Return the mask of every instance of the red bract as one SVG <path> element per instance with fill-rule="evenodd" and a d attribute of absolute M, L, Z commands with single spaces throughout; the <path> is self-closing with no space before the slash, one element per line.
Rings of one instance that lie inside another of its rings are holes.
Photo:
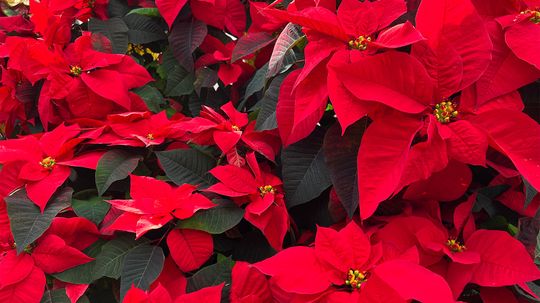
<path fill-rule="evenodd" d="M 231 60 L 232 52 L 236 43 L 233 41 L 224 44 L 218 39 L 208 34 L 200 46 L 201 50 L 205 52 L 195 63 L 195 68 L 198 69 L 198 68 L 208 66 L 219 63 L 218 76 L 219 78 L 226 86 L 235 83 L 244 75 L 248 75 L 253 72 L 254 68 L 248 64 L 241 61 L 232 64 Z"/>
<path fill-rule="evenodd" d="M 107 201 L 114 207 L 119 210 L 124 211 L 114 222 L 108 229 L 135 232 L 137 239 L 150 230 L 160 228 L 175 218 L 184 219 L 191 217 L 198 210 L 211 208 L 215 206 L 209 199 L 198 193 L 194 193 L 197 187 L 187 184 L 177 187 L 173 187 L 166 182 L 147 177 L 131 175 L 130 200 L 111 200 Z"/>
<path fill-rule="evenodd" d="M 428 219 L 414 216 L 394 219 L 377 233 L 377 237 L 386 247 L 385 251 L 390 254 L 404 252 L 414 245 L 419 249 L 422 263 L 427 266 L 440 262 L 447 266 L 446 272 L 443 274 L 454 292 L 456 299 L 468 283 L 473 283 L 483 286 L 494 287 L 518 284 L 535 280 L 540 277 L 540 272 L 533 263 L 524 246 L 505 232 L 486 230 L 478 230 L 469 235 L 464 235 L 466 241 L 462 242 L 455 236 L 449 236 L 448 232 L 441 226 Z M 450 263 L 440 258 L 444 255 L 449 256 Z"/>
<path fill-rule="evenodd" d="M 135 62 L 131 57 L 124 55 L 101 53 L 92 48 L 93 36 L 86 33 L 65 49 L 57 54 L 58 60 L 50 65 L 47 79 L 43 86 L 39 102 L 40 117 L 45 122 L 56 123 L 59 117 L 66 119 L 78 117 L 95 118 L 101 118 L 108 114 L 121 109 L 131 111 L 140 108 L 138 97 L 128 91 L 143 85 L 153 80 L 146 70 Z M 65 106 L 56 107 L 59 102 Z"/>
<path fill-rule="evenodd" d="M 418 265 L 411 261 L 414 257 L 403 255 L 392 260 L 380 258 L 380 247 L 371 245 L 369 239 L 355 223 L 351 222 L 339 232 L 329 228 L 318 228 L 314 247 L 297 247 L 289 248 L 266 260 L 255 264 L 258 269 L 269 276 L 276 285 L 287 292 L 305 295 L 316 295 L 320 298 L 313 298 L 303 302 L 342 302 L 346 300 L 353 302 L 407 302 L 412 299 L 422 302 L 454 302 L 450 289 L 444 280 L 439 276 Z M 415 277 L 414 281 L 402 278 L 408 276 Z M 306 279 L 301 277 L 311 277 Z"/>
<path fill-rule="evenodd" d="M 424 38 L 409 22 L 386 29 L 393 21 L 406 12 L 405 2 L 400 0 L 381 0 L 373 2 L 368 1 L 362 2 L 350 0 L 342 2 L 336 14 L 323 7 L 308 8 L 297 12 L 290 13 L 288 19 L 292 22 L 302 25 L 308 39 L 308 43 L 305 50 L 306 63 L 299 74 L 295 73 L 290 74 L 285 81 L 291 81 L 291 85 L 282 85 L 286 89 L 280 91 L 280 99 L 294 107 L 292 113 L 286 104 L 278 104 L 277 118 L 282 139 L 286 145 L 296 142 L 306 136 L 312 131 L 324 112 L 328 96 L 330 98 L 338 117 L 348 118 L 357 107 L 352 108 L 346 103 L 350 98 L 345 95 L 336 75 L 328 72 L 326 65 L 336 55 L 346 58 L 347 63 L 359 61 L 384 49 L 394 49 L 420 41 Z M 357 23 L 358 19 L 363 19 L 363 23 Z M 366 114 L 365 109 L 358 117 Z"/>
<path fill-rule="evenodd" d="M 222 105 L 221 109 L 227 117 L 225 117 L 211 108 L 205 106 L 201 112 L 199 117 L 196 117 L 186 122 L 179 122 L 171 128 L 175 130 L 186 131 L 192 135 L 187 137 L 193 142 L 206 145 L 211 144 L 216 144 L 223 153 L 227 154 L 228 158 L 232 155 L 236 155 L 237 146 L 240 141 L 250 149 L 258 152 L 273 162 L 279 146 L 279 140 L 276 136 L 274 131 L 267 131 L 259 132 L 255 131 L 255 122 L 249 122 L 247 114 L 237 111 L 231 102 Z"/>
<path fill-rule="evenodd" d="M 210 171 L 220 182 L 208 188 L 207 191 L 212 192 L 233 198 L 239 205 L 246 204 L 245 219 L 261 230 L 266 237 L 273 248 L 277 250 L 281 250 L 284 237 L 289 226 L 289 220 L 288 215 L 283 198 L 283 194 L 281 186 L 282 182 L 279 178 L 269 173 L 267 168 L 261 169 L 253 152 L 246 155 L 247 163 L 247 167 L 239 167 L 231 165 L 218 166 Z"/>
<path fill-rule="evenodd" d="M 0 270 L 3 274 L 0 279 L 0 299 L 6 302 L 40 302 L 45 286 L 45 274 L 57 273 L 76 266 L 87 263 L 93 260 L 80 251 L 87 247 L 97 240 L 99 234 L 95 225 L 83 218 L 56 218 L 53 222 L 50 230 L 37 240 L 35 244 L 30 245 L 18 256 L 14 248 L 0 254 Z M 9 244 L 15 246 L 14 242 Z"/>
<path fill-rule="evenodd" d="M 75 137 L 80 133 L 80 129 L 77 125 L 67 126 L 61 125 L 52 131 L 43 134 L 39 137 L 29 136 L 2 142 L 0 144 L 0 163 L 4 164 L 3 172 L 12 171 L 19 186 L 25 186 L 29 198 L 43 211 L 49 199 L 70 175 L 70 167 L 81 167 L 95 169 L 98 160 L 103 152 L 90 152 L 75 156 L 75 148 L 82 140 Z M 2 180 L 3 186 L 7 186 L 13 191 L 13 183 L 8 185 L 9 180 Z"/>
<path fill-rule="evenodd" d="M 204 288 L 192 293 L 184 294 L 173 300 L 165 288 L 159 285 L 150 292 L 146 292 L 133 286 L 126 294 L 123 303 L 197 303 L 202 302 L 215 303 L 219 303 L 221 299 L 221 292 L 224 284 L 219 284 L 221 285 Z"/>
<path fill-rule="evenodd" d="M 231 272 L 232 282 L 230 298 L 231 303 L 268 303 L 273 302 L 272 295 L 270 291 L 267 279 L 263 274 L 246 262 L 237 261 Z"/>

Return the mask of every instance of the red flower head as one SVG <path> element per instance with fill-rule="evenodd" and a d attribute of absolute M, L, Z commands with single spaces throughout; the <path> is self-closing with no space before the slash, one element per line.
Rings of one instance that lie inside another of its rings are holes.
<path fill-rule="evenodd" d="M 189 218 L 198 210 L 211 208 L 215 206 L 209 199 L 198 193 L 194 193 L 197 187 L 187 184 L 174 188 L 166 182 L 147 177 L 131 175 L 130 179 L 131 181 L 130 192 L 132 199 L 128 200 L 107 200 L 114 208 L 124 211 L 112 224 L 108 229 L 115 230 L 121 230 L 136 233 L 136 237 L 138 238 L 148 231 L 162 227 L 174 218 L 183 219 Z"/>
<path fill-rule="evenodd" d="M 247 203 L 245 218 L 251 223 L 261 230 L 268 240 L 271 245 L 278 251 L 282 248 L 283 239 L 289 226 L 289 220 L 283 197 L 282 186 L 282 181 L 277 177 L 269 173 L 266 167 L 261 170 L 254 153 L 250 153 L 246 155 L 247 163 L 247 167 L 240 167 L 233 165 L 218 166 L 210 171 L 213 176 L 217 178 L 220 182 L 208 188 L 207 191 L 216 193 L 224 196 L 231 197 L 240 205 Z"/>
<path fill-rule="evenodd" d="M 339 232 L 329 228 L 318 227 L 314 247 L 295 247 L 289 248 L 268 259 L 253 265 L 262 272 L 272 277 L 271 282 L 286 292 L 309 296 L 313 299 L 306 302 L 349 302 L 407 302 L 412 299 L 422 302 L 454 302 L 450 289 L 442 277 L 411 261 L 415 259 L 413 251 L 392 260 L 381 259 L 380 246 L 372 246 L 368 238 L 360 228 L 352 221 Z M 415 277 L 408 280 L 404 277 Z"/>
<path fill-rule="evenodd" d="M 19 186 L 25 186 L 29 198 L 43 210 L 50 198 L 69 176 L 71 171 L 69 167 L 81 167 L 95 169 L 102 152 L 89 152 L 75 157 L 75 147 L 83 140 L 75 137 L 80 133 L 80 129 L 77 125 L 67 126 L 61 125 L 55 129 L 40 136 L 28 136 L 17 139 L 2 141 L 0 145 L 0 163 L 4 164 L 3 173 L 13 172 L 15 182 L 8 185 L 9 180 L 2 180 L 3 184 L 12 190 Z M 16 183 L 18 186 L 13 187 Z"/>

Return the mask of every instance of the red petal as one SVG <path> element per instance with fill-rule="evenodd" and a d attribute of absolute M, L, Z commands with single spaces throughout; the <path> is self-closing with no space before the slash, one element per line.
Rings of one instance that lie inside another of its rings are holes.
<path fill-rule="evenodd" d="M 89 284 L 72 284 L 68 283 L 65 288 L 67 297 L 70 299 L 71 303 L 76 303 L 81 296 L 85 293 L 88 288 Z"/>
<path fill-rule="evenodd" d="M 98 238 L 100 234 L 95 224 L 85 218 L 79 217 L 66 218 L 62 217 L 57 217 L 53 219 L 52 223 L 46 233 L 47 234 L 53 234 L 58 236 L 64 240 L 66 244 L 82 251 L 95 242 Z"/>
<path fill-rule="evenodd" d="M 420 122 L 409 117 L 395 114 L 386 116 L 384 120 L 375 120 L 367 129 L 362 139 L 358 155 L 358 181 L 360 201 L 360 215 L 362 219 L 369 218 L 375 211 L 380 203 L 391 196 L 394 192 L 399 184 L 413 138 L 421 126 Z"/>
<path fill-rule="evenodd" d="M 212 236 L 205 232 L 196 230 L 184 229 L 176 229 L 171 231 L 167 237 L 167 244 L 170 250 L 172 258 L 183 272 L 188 272 L 196 269 L 206 262 L 213 253 L 213 245 Z"/>
<path fill-rule="evenodd" d="M 282 198 L 278 198 L 282 200 L 276 199 L 262 214 L 258 215 L 250 211 L 246 207 L 245 219 L 259 229 L 264 235 L 273 248 L 278 251 L 282 249 L 283 241 L 289 227 L 289 218 L 288 213 Z"/>
<path fill-rule="evenodd" d="M 69 166 L 80 167 L 96 170 L 97 164 L 99 160 L 104 153 L 105 152 L 89 152 L 81 155 L 70 160 L 66 161 L 59 162 L 58 164 Z"/>
<path fill-rule="evenodd" d="M 414 299 L 424 303 L 454 303 L 452 292 L 444 279 L 423 267 L 413 263 L 404 261 L 389 261 L 375 267 L 372 274 L 379 280 L 392 288 L 405 300 Z M 414 279 L 405 279 L 402 277 L 414 277 Z M 373 282 L 368 280 L 368 283 L 374 283 Z"/>
<path fill-rule="evenodd" d="M 377 39 L 371 44 L 378 47 L 394 49 L 413 44 L 417 42 L 425 39 L 419 31 L 408 21 L 404 22 L 406 23 L 399 24 L 392 27 L 380 33 L 377 37 Z"/>
<path fill-rule="evenodd" d="M 18 256 L 17 255 L 15 250 L 10 250 L 4 255 L 0 259 L 0 273 L 3 273 L 0 276 L 0 289 L 7 286 L 15 284 L 22 281 L 24 279 L 31 273 L 34 268 L 34 263 L 32 259 L 29 254 L 24 253 Z"/>
<path fill-rule="evenodd" d="M 220 64 L 218 71 L 218 76 L 221 81 L 227 86 L 233 84 L 237 82 L 243 71 L 240 65 L 236 64 Z"/>
<path fill-rule="evenodd" d="M 273 256 L 253 265 L 266 275 L 272 276 L 272 280 L 277 286 L 285 291 L 300 294 L 317 294 L 326 290 L 331 284 L 328 275 L 323 269 L 319 263 L 312 248 L 298 246 L 286 249 Z"/>
<path fill-rule="evenodd" d="M 95 93 L 102 97 L 113 101 L 126 109 L 130 109 L 131 105 L 131 100 L 128 93 L 128 89 L 122 80 L 122 76 L 116 71 L 105 69 L 99 69 L 88 73 L 82 73 L 81 76 L 82 81 Z"/>
<path fill-rule="evenodd" d="M 45 287 L 46 279 L 43 271 L 36 267 L 34 267 L 31 273 L 24 280 L 19 283 L 12 285 L 6 287 L 0 288 L 0 302 L 21 303 L 39 303 L 43 295 Z"/>
<path fill-rule="evenodd" d="M 181 10 L 187 2 L 187 0 L 183 0 L 179 1 L 175 0 L 156 0 L 155 3 L 161 15 L 165 19 L 170 29 L 174 21 Z"/>
<path fill-rule="evenodd" d="M 407 113 L 418 113 L 426 110 L 426 105 L 433 102 L 433 83 L 422 64 L 414 58 L 407 54 L 401 52 L 389 51 L 384 53 L 372 56 L 366 57 L 358 61 L 345 65 L 333 66 L 338 77 L 349 91 L 357 98 L 361 100 L 376 101 L 381 103 Z"/>
<path fill-rule="evenodd" d="M 44 272 L 49 274 L 63 271 L 79 265 L 87 263 L 94 260 L 80 251 L 66 244 L 60 237 L 50 234 L 39 240 L 37 247 L 32 251 L 32 256 L 37 267 L 41 268 Z"/>
<path fill-rule="evenodd" d="M 466 120 L 461 120 L 441 126 L 441 132 L 445 138 L 448 145 L 448 150 L 450 157 L 463 163 L 480 166 L 486 166 L 486 154 L 488 145 L 488 141 L 485 134 Z"/>
<path fill-rule="evenodd" d="M 526 180 L 538 190 L 540 190 L 540 152 L 540 125 L 524 113 L 506 110 L 494 110 L 479 115 L 471 121 L 474 124 L 486 132 L 499 150 L 507 156 L 513 163 Z M 529 134 L 524 137 L 523 134 Z"/>
<path fill-rule="evenodd" d="M 407 11 L 406 4 L 404 0 L 381 0 L 372 2 L 368 1 L 361 2 L 352 0 L 345 0 L 341 2 L 338 11 L 338 18 L 340 23 L 350 37 L 357 37 L 360 35 L 371 35 L 377 31 L 386 27 Z"/>
<path fill-rule="evenodd" d="M 241 168 L 231 165 L 225 165 L 223 166 L 218 166 L 212 169 L 210 172 L 213 175 L 227 187 L 239 193 L 247 194 L 258 193 L 258 185 L 255 180 L 252 174 L 247 169 Z"/>
<path fill-rule="evenodd" d="M 221 300 L 221 296 L 224 283 L 216 286 L 206 287 L 199 290 L 182 296 L 176 299 L 173 303 L 198 303 L 202 302 L 209 303 L 219 303 Z"/>
<path fill-rule="evenodd" d="M 272 295 L 270 291 L 266 277 L 255 268 L 246 262 L 238 261 L 233 268 L 232 273 L 232 284 L 230 292 L 230 297 L 231 303 L 259 303 L 272 302 Z"/>
<path fill-rule="evenodd" d="M 452 201 L 458 199 L 465 193 L 472 181 L 472 173 L 468 166 L 462 163 L 452 161 L 442 170 L 434 173 L 431 177 L 426 180 L 419 181 L 410 185 L 407 189 L 403 197 L 406 199 L 414 201 L 417 200 L 429 200 L 431 199 L 439 201 Z"/>
<path fill-rule="evenodd" d="M 540 50 L 539 46 L 540 42 L 540 27 L 527 19 L 527 20 L 513 24 L 513 25 L 506 29 L 505 36 L 506 42 L 516 56 L 534 66 L 538 69 L 540 69 Z"/>
<path fill-rule="evenodd" d="M 26 184 L 26 188 L 28 196 L 37 206 L 39 206 L 42 212 L 49 200 L 57 189 L 62 185 L 69 176 L 71 172 L 69 167 L 59 165 L 55 165 L 50 174 L 45 178 L 39 181 L 34 182 Z"/>
<path fill-rule="evenodd" d="M 353 220 L 347 226 L 339 231 L 339 232 L 331 228 L 318 227 L 315 242 L 315 252 L 318 259 L 330 266 L 337 275 L 334 275 L 334 283 L 339 285 L 343 283 L 343 278 L 350 268 L 362 270 L 370 258 L 371 252 L 371 245 L 367 237 Z"/>
<path fill-rule="evenodd" d="M 466 249 L 477 252 L 481 255 L 481 262 L 475 269 L 472 277 L 471 282 L 479 285 L 492 287 L 512 285 L 524 282 L 532 281 L 540 278 L 540 272 L 525 248 L 523 244 L 505 232 L 492 230 L 478 230 L 466 240 Z"/>
<path fill-rule="evenodd" d="M 223 153 L 227 153 L 228 152 L 237 144 L 241 137 L 241 132 L 231 131 L 216 131 L 214 132 L 213 133 L 213 138 L 216 143 L 216 145 L 220 148 Z"/>
<path fill-rule="evenodd" d="M 412 53 L 424 63 L 429 73 L 438 82 L 439 98 L 448 97 L 478 80 L 490 63 L 492 46 L 488 33 L 481 18 L 476 11 L 470 0 L 426 0 L 421 2 L 416 18 L 416 26 L 426 39 L 427 47 L 417 44 L 413 48 Z"/>
<path fill-rule="evenodd" d="M 174 261 L 171 255 L 166 257 L 163 269 L 158 277 L 152 284 L 151 289 L 153 289 L 159 285 L 163 286 L 168 292 L 173 300 L 182 295 L 186 293 L 187 280 Z"/>

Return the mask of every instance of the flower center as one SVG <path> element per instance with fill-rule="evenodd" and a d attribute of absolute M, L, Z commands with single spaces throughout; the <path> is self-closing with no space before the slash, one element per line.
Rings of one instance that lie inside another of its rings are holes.
<path fill-rule="evenodd" d="M 362 283 L 366 282 L 368 277 L 368 273 L 369 272 L 350 269 L 347 274 L 347 278 L 344 283 L 348 286 L 352 287 L 354 289 L 358 289 L 360 288 Z"/>
<path fill-rule="evenodd" d="M 240 128 L 238 126 L 234 125 L 232 125 L 231 128 L 233 131 L 240 131 Z"/>
<path fill-rule="evenodd" d="M 266 185 L 264 186 L 260 186 L 259 189 L 261 196 L 263 196 L 269 193 L 275 194 L 275 189 L 270 185 Z"/>
<path fill-rule="evenodd" d="M 56 163 L 55 159 L 49 156 L 41 160 L 39 163 L 43 168 L 50 170 L 52 170 L 52 169 Z"/>
<path fill-rule="evenodd" d="M 148 140 L 154 140 L 155 138 L 153 134 L 152 133 L 148 133 L 146 137 Z"/>
<path fill-rule="evenodd" d="M 362 35 L 358 37 L 358 38 L 350 40 L 348 43 L 348 44 L 350 48 L 363 51 L 367 49 L 368 48 L 368 44 L 372 41 L 372 37 Z"/>
<path fill-rule="evenodd" d="M 535 24 L 540 24 L 540 11 L 536 10 L 526 10 L 519 13 L 522 14 L 527 14 L 530 16 L 529 21 L 530 21 Z"/>
<path fill-rule="evenodd" d="M 458 113 L 456 104 L 450 101 L 443 101 L 443 102 L 436 104 L 433 113 L 438 121 L 442 123 L 447 123 L 451 122 L 451 120 L 457 117 Z"/>
<path fill-rule="evenodd" d="M 462 252 L 467 249 L 466 248 L 465 245 L 460 244 L 456 239 L 449 239 L 446 244 L 449 249 L 453 252 Z"/>
<path fill-rule="evenodd" d="M 74 65 L 76 66 L 70 66 L 70 74 L 77 77 L 82 73 L 82 68 L 80 66 Z"/>

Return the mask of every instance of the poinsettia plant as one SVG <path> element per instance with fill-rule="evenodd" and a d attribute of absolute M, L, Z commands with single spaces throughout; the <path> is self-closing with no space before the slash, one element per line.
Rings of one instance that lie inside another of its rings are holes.
<path fill-rule="evenodd" d="M 188 0 L 0 0 L 0 302 L 27 303 L 93 302 L 108 303 L 336 303 L 341 302 L 376 303 L 513 303 L 540 302 L 540 0 L 296 0 L 292 1 Z"/>

